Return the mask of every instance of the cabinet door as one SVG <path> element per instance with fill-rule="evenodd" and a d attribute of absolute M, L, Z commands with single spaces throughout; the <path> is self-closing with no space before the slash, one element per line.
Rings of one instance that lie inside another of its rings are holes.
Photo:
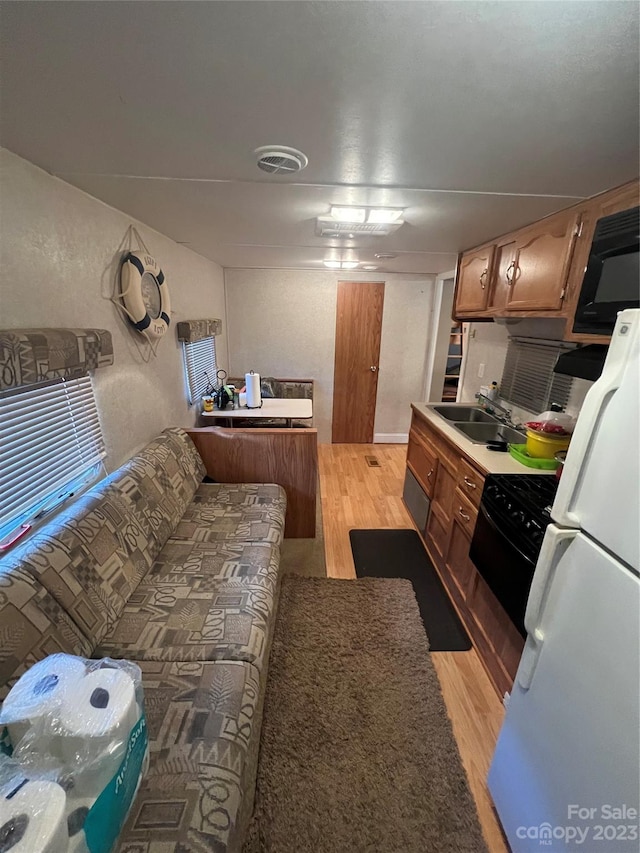
<path fill-rule="evenodd" d="M 476 570 L 469 556 L 470 542 L 469 532 L 466 525 L 460 523 L 454 514 L 445 563 L 450 574 L 455 581 L 462 595 L 465 600 L 471 589 Z"/>
<path fill-rule="evenodd" d="M 572 210 L 549 217 L 518 233 L 516 237 L 516 257 L 506 272 L 508 283 L 506 306 L 507 311 L 551 311 L 561 309 L 574 245 L 580 220 L 580 213 Z"/>
<path fill-rule="evenodd" d="M 439 461 L 435 487 L 433 491 L 433 503 L 436 505 L 443 520 L 449 522 L 451 517 L 453 500 L 457 484 L 457 471 L 450 468 L 447 460 L 441 457 Z"/>
<path fill-rule="evenodd" d="M 471 314 L 484 311 L 488 302 L 490 278 L 495 246 L 491 246 L 463 254 L 460 263 L 456 293 L 455 314 Z"/>
<path fill-rule="evenodd" d="M 516 243 L 513 241 L 497 245 L 494 260 L 494 269 L 489 306 L 494 316 L 505 311 L 511 283 L 510 278 L 512 274 L 516 253 Z"/>
<path fill-rule="evenodd" d="M 438 463 L 437 457 L 434 450 L 412 430 L 409 437 L 409 441 L 407 451 L 407 462 L 408 466 L 428 496 L 432 497 L 436 480 Z"/>

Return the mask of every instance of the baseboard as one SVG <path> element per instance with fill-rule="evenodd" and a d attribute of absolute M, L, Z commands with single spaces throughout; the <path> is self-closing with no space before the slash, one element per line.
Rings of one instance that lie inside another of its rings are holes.
<path fill-rule="evenodd" d="M 374 435 L 374 443 L 406 444 L 408 443 L 408 434 L 392 434 L 378 433 Z"/>

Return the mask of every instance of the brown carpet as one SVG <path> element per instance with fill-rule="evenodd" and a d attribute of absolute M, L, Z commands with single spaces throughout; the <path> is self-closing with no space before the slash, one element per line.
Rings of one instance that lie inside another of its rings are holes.
<path fill-rule="evenodd" d="M 476 813 L 428 649 L 428 644 L 410 581 L 392 579 L 343 580 L 284 577 L 269 672 L 261 744 L 255 811 L 244 853 L 438 853 L 486 853 Z"/>

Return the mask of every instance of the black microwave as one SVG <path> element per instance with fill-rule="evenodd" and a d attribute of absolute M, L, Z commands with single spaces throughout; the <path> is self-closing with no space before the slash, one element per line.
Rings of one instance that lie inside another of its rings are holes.
<path fill-rule="evenodd" d="M 596 225 L 591 249 L 576 309 L 573 331 L 579 333 L 611 335 L 619 312 L 627 308 L 640 308 L 640 269 L 639 260 L 640 238 L 640 206 L 599 219 Z"/>

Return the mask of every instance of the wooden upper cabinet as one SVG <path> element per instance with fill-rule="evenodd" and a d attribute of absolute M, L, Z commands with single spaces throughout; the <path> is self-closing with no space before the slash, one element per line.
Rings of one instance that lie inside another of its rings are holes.
<path fill-rule="evenodd" d="M 491 291 L 488 307 L 492 316 L 500 316 L 506 309 L 510 288 L 510 280 L 516 256 L 516 244 L 513 238 L 507 238 L 508 242 L 498 242 L 495 250 Z"/>
<path fill-rule="evenodd" d="M 566 285 L 575 242 L 579 229 L 581 213 L 572 209 L 546 218 L 516 233 L 515 255 L 505 271 L 506 283 L 505 310 L 510 311 L 557 311 L 561 309 L 566 290 Z"/>
<path fill-rule="evenodd" d="M 486 310 L 490 289 L 490 283 L 495 246 L 491 245 L 480 249 L 465 253 L 461 257 L 459 268 L 456 294 L 455 309 L 456 314 L 474 314 Z"/>

